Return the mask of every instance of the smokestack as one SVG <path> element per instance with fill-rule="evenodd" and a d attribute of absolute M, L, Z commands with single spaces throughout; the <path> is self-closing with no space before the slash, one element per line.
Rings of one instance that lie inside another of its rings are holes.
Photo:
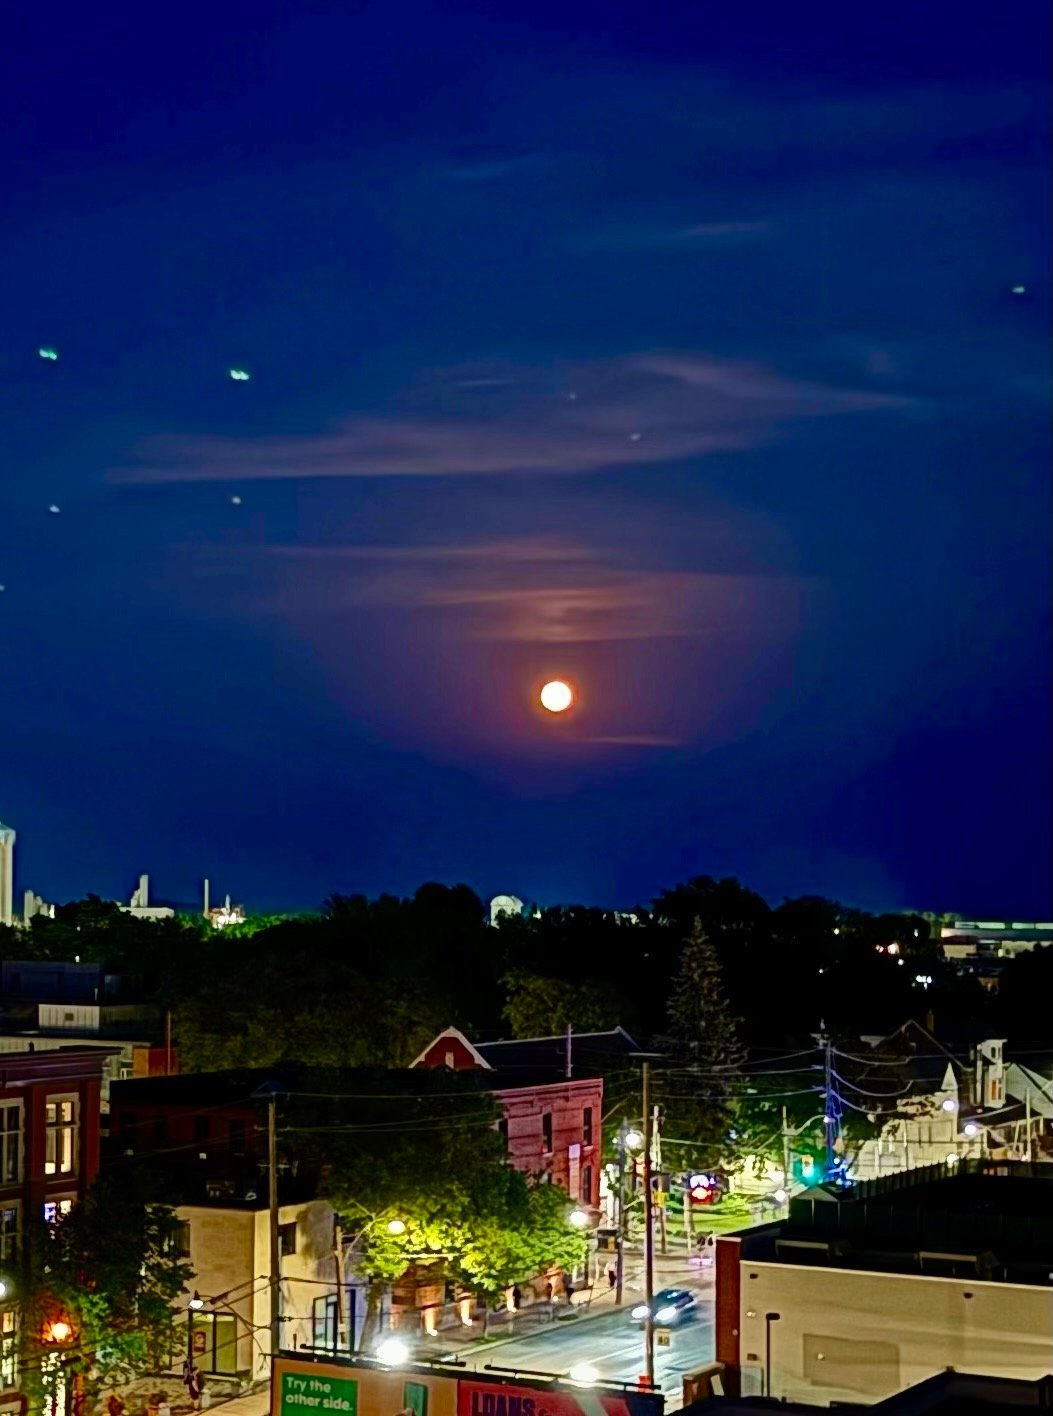
<path fill-rule="evenodd" d="M 140 907 L 145 908 L 149 906 L 149 876 L 146 874 L 141 874 L 139 878 L 139 903 Z"/>
<path fill-rule="evenodd" d="M 209 880 L 206 878 L 203 883 L 203 914 L 206 919 L 209 917 Z"/>

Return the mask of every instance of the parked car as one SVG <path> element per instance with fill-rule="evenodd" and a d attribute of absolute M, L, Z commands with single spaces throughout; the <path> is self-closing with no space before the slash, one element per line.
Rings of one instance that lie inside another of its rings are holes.
<path fill-rule="evenodd" d="M 697 1297 L 691 1290 L 682 1288 L 668 1288 L 660 1291 L 653 1296 L 653 1322 L 656 1327 L 674 1327 L 693 1316 L 697 1306 Z M 647 1304 L 640 1304 L 631 1309 L 630 1320 L 636 1326 L 643 1326 L 648 1316 Z"/>

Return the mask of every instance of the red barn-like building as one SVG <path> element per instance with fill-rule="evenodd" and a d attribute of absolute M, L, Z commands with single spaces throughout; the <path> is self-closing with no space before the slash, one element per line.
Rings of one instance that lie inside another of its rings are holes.
<path fill-rule="evenodd" d="M 622 1028 L 608 1032 L 473 1044 L 458 1029 L 448 1028 L 424 1049 L 413 1065 L 419 1067 L 480 1070 L 493 1074 L 493 1094 L 503 1110 L 502 1124 L 511 1164 L 525 1173 L 546 1175 L 575 1201 L 593 1209 L 598 1208 L 602 1141 L 603 1071 L 624 1061 L 640 1050 Z"/>

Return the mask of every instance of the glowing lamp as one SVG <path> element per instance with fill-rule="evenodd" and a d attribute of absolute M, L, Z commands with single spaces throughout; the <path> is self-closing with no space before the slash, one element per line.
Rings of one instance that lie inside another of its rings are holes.
<path fill-rule="evenodd" d="M 388 1366 L 398 1366 L 404 1364 L 409 1358 L 409 1349 L 406 1343 L 397 1337 L 391 1337 L 380 1343 L 376 1349 L 375 1356 L 383 1363 Z"/>
<path fill-rule="evenodd" d="M 399 1218 L 394 1218 L 388 1222 L 386 1227 L 387 1233 L 393 1237 L 398 1237 L 405 1234 L 407 1227 L 405 1222 Z"/>

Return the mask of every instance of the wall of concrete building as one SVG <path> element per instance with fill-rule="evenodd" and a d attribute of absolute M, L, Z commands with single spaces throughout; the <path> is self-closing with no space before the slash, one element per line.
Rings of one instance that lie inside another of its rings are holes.
<path fill-rule="evenodd" d="M 1053 1364 L 1053 1299 L 1049 1288 L 986 1282 L 744 1261 L 740 1268 L 739 1345 L 744 1391 L 763 1392 L 767 1365 L 766 1333 L 771 1333 L 770 1396 L 825 1405 L 834 1400 L 874 1402 L 950 1367 L 960 1371 L 1031 1380 L 1049 1373 Z M 769 1324 L 766 1314 L 780 1315 Z"/>
<path fill-rule="evenodd" d="M 256 1331 L 256 1308 L 253 1290 L 268 1268 L 256 1268 L 255 1233 L 258 1216 L 255 1210 L 189 1205 L 177 1207 L 177 1216 L 189 1226 L 189 1262 L 194 1272 L 190 1287 L 198 1292 L 205 1302 L 203 1313 L 221 1312 L 233 1314 L 223 1356 L 233 1355 L 230 1365 L 240 1374 L 256 1369 L 259 1359 L 255 1341 L 267 1335 Z M 195 1359 L 204 1372 L 208 1370 L 208 1361 L 196 1354 Z M 209 1319 L 204 1315 L 200 1320 L 203 1332 Z M 230 1353 L 230 1341 L 235 1347 Z"/>

